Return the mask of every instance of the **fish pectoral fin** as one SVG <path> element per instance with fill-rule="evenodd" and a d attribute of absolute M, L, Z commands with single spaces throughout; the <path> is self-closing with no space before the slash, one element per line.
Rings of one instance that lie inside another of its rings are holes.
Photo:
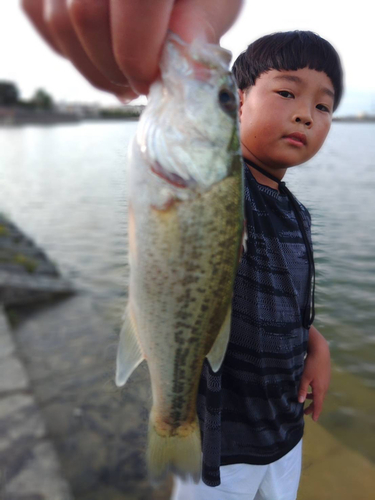
<path fill-rule="evenodd" d="M 119 343 L 117 353 L 115 382 L 118 387 L 123 386 L 137 366 L 141 363 L 144 357 L 136 335 L 136 327 L 132 318 L 129 305 L 127 305 L 124 317 L 124 323 L 121 330 L 119 338 Z"/>
<path fill-rule="evenodd" d="M 231 320 L 232 306 L 230 306 L 226 316 L 219 333 L 211 349 L 207 355 L 207 358 L 213 371 L 216 372 L 218 371 L 221 365 L 224 358 L 229 340 L 231 324 Z"/>

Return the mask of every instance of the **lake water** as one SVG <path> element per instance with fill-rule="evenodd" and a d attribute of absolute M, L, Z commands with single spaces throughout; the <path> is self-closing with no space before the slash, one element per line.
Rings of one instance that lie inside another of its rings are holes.
<path fill-rule="evenodd" d="M 71 125 L 47 127 L 0 128 L 0 209 L 39 243 L 58 265 L 64 276 L 71 279 L 82 292 L 91 295 L 105 321 L 118 332 L 127 292 L 126 175 L 127 147 L 137 122 L 94 122 Z M 317 304 L 316 325 L 329 341 L 336 372 L 343 372 L 348 378 L 345 387 L 333 384 L 333 396 L 346 393 L 345 403 L 335 404 L 320 418 L 324 426 L 375 461 L 375 445 L 369 443 L 365 433 L 375 430 L 375 266 L 375 124 L 334 123 L 325 145 L 316 157 L 306 164 L 290 170 L 284 179 L 290 188 L 311 212 L 313 223 L 313 237 L 317 274 L 316 298 Z M 336 423 L 349 420 L 356 430 L 350 439 L 341 432 Z M 363 394 L 362 400 L 354 402 L 359 393 Z"/>

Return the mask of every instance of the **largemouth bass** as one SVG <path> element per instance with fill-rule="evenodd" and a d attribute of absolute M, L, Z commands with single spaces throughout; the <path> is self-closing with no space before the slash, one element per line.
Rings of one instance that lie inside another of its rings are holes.
<path fill-rule="evenodd" d="M 141 117 L 136 136 L 130 149 L 129 172 L 129 253 L 130 269 L 129 296 L 117 354 L 116 384 L 121 387 L 143 359 L 147 360 L 152 386 L 153 403 L 150 415 L 147 460 L 151 480 L 159 481 L 169 469 L 181 477 L 191 476 L 197 482 L 201 474 L 201 440 L 196 404 L 199 381 L 205 356 L 215 372 L 219 369 L 225 354 L 230 332 L 232 291 L 239 257 L 243 224 L 243 182 L 237 118 L 238 106 L 236 85 L 228 69 L 231 54 L 218 46 L 195 42 L 189 46 L 171 33 L 165 44 L 161 61 L 161 77 L 151 86 L 148 104 Z"/>

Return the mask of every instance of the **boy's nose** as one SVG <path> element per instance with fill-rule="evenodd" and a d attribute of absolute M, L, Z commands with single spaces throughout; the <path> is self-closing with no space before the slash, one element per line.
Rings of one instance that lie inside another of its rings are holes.
<path fill-rule="evenodd" d="M 295 122 L 298 123 L 302 122 L 303 123 L 308 127 L 312 127 L 311 126 L 313 122 L 311 117 L 310 114 L 306 113 L 307 114 L 299 114 L 295 116 Z"/>

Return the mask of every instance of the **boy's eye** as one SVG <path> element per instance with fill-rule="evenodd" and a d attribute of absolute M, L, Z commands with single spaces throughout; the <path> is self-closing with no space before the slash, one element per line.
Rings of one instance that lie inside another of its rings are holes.
<path fill-rule="evenodd" d="M 291 92 L 287 91 L 278 91 L 277 93 L 283 97 L 288 98 L 294 98 L 294 96 Z"/>
<path fill-rule="evenodd" d="M 316 106 L 316 108 L 322 111 L 327 112 L 328 112 L 329 114 L 330 110 L 327 106 L 320 104 Z"/>
<path fill-rule="evenodd" d="M 225 88 L 220 89 L 218 97 L 219 103 L 224 112 L 231 115 L 235 115 L 237 111 L 238 107 L 236 97 L 234 93 L 228 88 L 224 87 Z"/>

